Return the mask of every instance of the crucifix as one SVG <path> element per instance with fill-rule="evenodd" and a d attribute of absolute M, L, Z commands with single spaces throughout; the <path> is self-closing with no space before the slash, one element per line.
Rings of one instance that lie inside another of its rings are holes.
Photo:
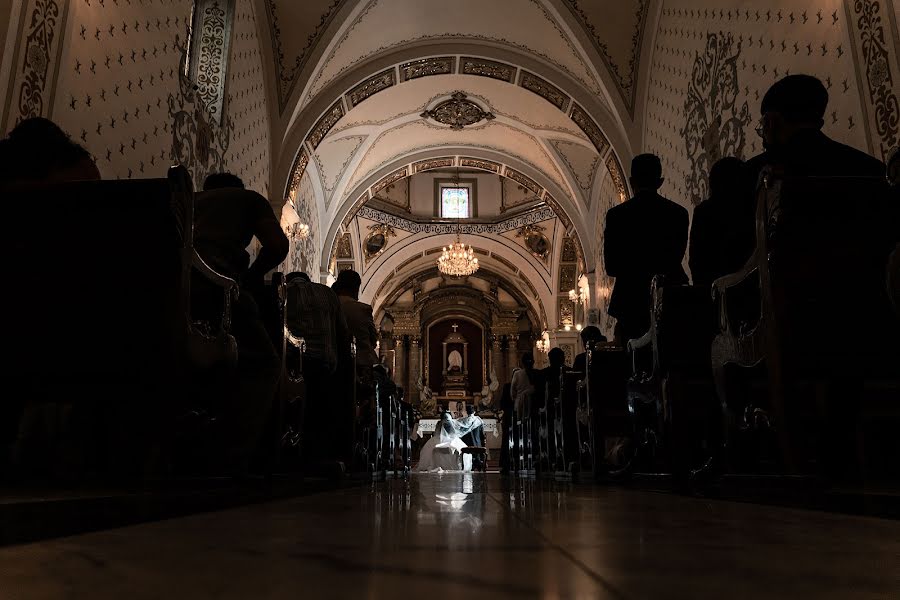
<path fill-rule="evenodd" d="M 456 324 L 454 324 L 451 326 L 455 334 L 457 331 L 459 326 Z"/>

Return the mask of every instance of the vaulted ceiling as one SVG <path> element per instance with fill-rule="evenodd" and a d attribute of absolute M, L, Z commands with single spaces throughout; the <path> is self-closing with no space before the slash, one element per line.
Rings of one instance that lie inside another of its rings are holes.
<path fill-rule="evenodd" d="M 596 215 L 628 193 L 622 165 L 631 157 L 639 131 L 633 119 L 640 80 L 642 46 L 651 0 L 504 0 L 500 2 L 457 0 L 451 4 L 418 0 L 264 0 L 273 50 L 271 57 L 275 95 L 273 189 L 282 189 L 295 206 L 307 205 L 318 218 L 320 269 L 334 272 L 338 243 L 352 231 L 357 257 L 363 256 L 364 230 L 373 224 L 357 213 L 379 191 L 418 172 L 436 167 L 473 167 L 511 180 L 549 211 L 555 247 L 568 237 L 578 246 L 582 270 L 593 271 L 598 240 L 595 234 Z M 486 264 L 510 278 L 516 288 L 535 301 L 535 313 L 547 312 L 555 322 L 559 268 L 559 256 L 542 264 L 515 242 L 515 227 L 509 235 L 463 233 L 464 241 L 478 247 Z M 365 296 L 376 303 L 386 275 L 424 268 L 435 258 L 428 253 L 443 237 L 394 229 L 399 236 L 387 254 L 355 267 L 363 272 Z M 452 123 L 449 114 L 466 115 L 463 123 Z"/>

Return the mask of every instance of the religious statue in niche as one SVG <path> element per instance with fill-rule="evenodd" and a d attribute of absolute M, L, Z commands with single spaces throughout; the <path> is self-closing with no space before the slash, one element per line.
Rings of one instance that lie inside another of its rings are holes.
<path fill-rule="evenodd" d="M 448 367 L 447 369 L 448 373 L 458 373 L 462 371 L 463 363 L 462 365 L 463 360 L 462 356 L 458 350 L 452 350 L 448 358 Z"/>
<path fill-rule="evenodd" d="M 454 330 L 442 341 L 443 353 L 443 380 L 444 395 L 450 397 L 457 397 L 464 398 L 468 396 L 468 342 L 464 336 L 458 332 L 459 326 L 455 324 L 450 327 Z"/>

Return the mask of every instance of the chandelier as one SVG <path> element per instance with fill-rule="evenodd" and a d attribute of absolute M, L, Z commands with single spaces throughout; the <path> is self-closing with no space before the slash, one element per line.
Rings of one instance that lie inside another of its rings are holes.
<path fill-rule="evenodd" d="M 474 252 L 471 246 L 467 246 L 461 242 L 459 234 L 457 232 L 456 242 L 448 246 L 443 247 L 441 254 L 437 261 L 438 270 L 445 275 L 457 277 L 469 276 L 476 272 L 479 268 L 478 259 L 474 257 Z"/>
<path fill-rule="evenodd" d="M 443 274 L 455 277 L 462 277 L 471 275 L 479 269 L 478 259 L 474 257 L 474 252 L 471 245 L 467 246 L 460 241 L 460 222 L 457 218 L 456 242 L 448 246 L 442 248 L 441 254 L 437 261 L 438 270 Z M 459 168 L 457 167 L 454 181 L 457 186 L 459 185 Z"/>

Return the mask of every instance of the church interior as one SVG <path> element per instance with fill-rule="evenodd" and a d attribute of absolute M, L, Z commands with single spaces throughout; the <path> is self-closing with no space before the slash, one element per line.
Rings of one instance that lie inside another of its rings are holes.
<path fill-rule="evenodd" d="M 379 598 L 414 593 L 443 598 L 900 598 L 900 0 L 0 0 L 0 192 L 7 217 L 0 445 L 0 598 Z"/>

